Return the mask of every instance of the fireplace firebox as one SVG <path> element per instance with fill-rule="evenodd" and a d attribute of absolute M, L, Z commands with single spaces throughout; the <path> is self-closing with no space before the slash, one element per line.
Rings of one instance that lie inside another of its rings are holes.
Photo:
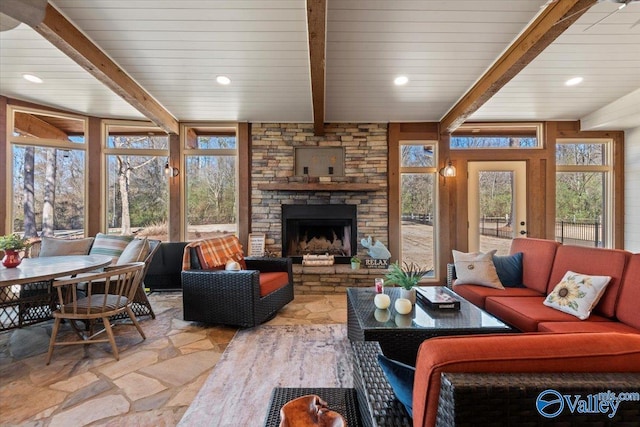
<path fill-rule="evenodd" d="M 282 205 L 282 246 L 283 256 L 292 258 L 294 263 L 301 263 L 303 255 L 329 254 L 334 255 L 335 263 L 347 264 L 352 256 L 357 253 L 357 206 L 353 205 Z"/>

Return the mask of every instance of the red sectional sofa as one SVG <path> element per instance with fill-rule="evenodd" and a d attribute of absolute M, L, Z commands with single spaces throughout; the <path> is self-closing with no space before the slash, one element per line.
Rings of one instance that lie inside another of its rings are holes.
<path fill-rule="evenodd" d="M 517 238 L 513 242 L 509 253 L 523 252 L 523 288 L 513 288 L 497 289 L 472 284 L 454 285 L 453 290 L 473 303 L 523 332 L 619 332 L 640 333 L 640 254 L 635 254 L 622 250 L 563 245 L 554 241 L 530 238 Z M 611 280 L 607 286 L 604 293 L 588 319 L 581 320 L 574 316 L 543 305 L 545 298 L 562 279 L 567 270 L 589 275 L 610 276 Z"/>

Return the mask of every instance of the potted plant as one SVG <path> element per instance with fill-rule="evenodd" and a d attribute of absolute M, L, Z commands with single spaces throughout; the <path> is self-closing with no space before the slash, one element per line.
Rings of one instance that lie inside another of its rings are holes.
<path fill-rule="evenodd" d="M 4 251 L 4 256 L 2 260 L 3 265 L 8 268 L 16 267 L 20 264 L 21 260 L 19 252 L 27 249 L 30 247 L 30 243 L 28 239 L 22 238 L 16 234 L 11 234 L 0 237 L 0 250 Z"/>
<path fill-rule="evenodd" d="M 361 260 L 356 256 L 352 256 L 350 260 L 351 264 L 351 268 L 355 270 L 360 268 Z"/>
<path fill-rule="evenodd" d="M 415 287 L 425 275 L 431 271 L 431 269 L 424 268 L 413 262 L 410 263 L 404 262 L 402 266 L 396 261 L 395 263 L 391 264 L 385 277 L 386 284 L 394 284 L 401 287 L 401 298 L 409 299 L 413 303 L 415 303 Z"/>

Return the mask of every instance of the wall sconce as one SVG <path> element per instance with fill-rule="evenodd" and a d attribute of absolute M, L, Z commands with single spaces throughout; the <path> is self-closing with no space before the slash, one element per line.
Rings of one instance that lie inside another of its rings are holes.
<path fill-rule="evenodd" d="M 171 178 L 171 177 L 175 177 L 179 175 L 179 169 L 170 166 L 168 162 L 167 164 L 166 162 L 164 170 L 165 176 Z"/>
<path fill-rule="evenodd" d="M 448 165 L 444 167 L 439 170 L 439 173 L 444 177 L 455 177 L 456 175 L 456 169 L 452 164 L 452 163 L 449 159 L 448 161 Z"/>

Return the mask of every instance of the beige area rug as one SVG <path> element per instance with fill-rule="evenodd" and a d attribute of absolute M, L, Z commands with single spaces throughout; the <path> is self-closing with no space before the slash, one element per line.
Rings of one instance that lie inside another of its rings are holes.
<path fill-rule="evenodd" d="M 351 349 L 347 335 L 347 327 L 343 324 L 321 325 L 262 326 L 252 329 L 239 331 L 229 345 L 180 422 L 180 427 L 193 426 L 262 426 L 266 417 L 273 387 L 353 387 Z"/>

